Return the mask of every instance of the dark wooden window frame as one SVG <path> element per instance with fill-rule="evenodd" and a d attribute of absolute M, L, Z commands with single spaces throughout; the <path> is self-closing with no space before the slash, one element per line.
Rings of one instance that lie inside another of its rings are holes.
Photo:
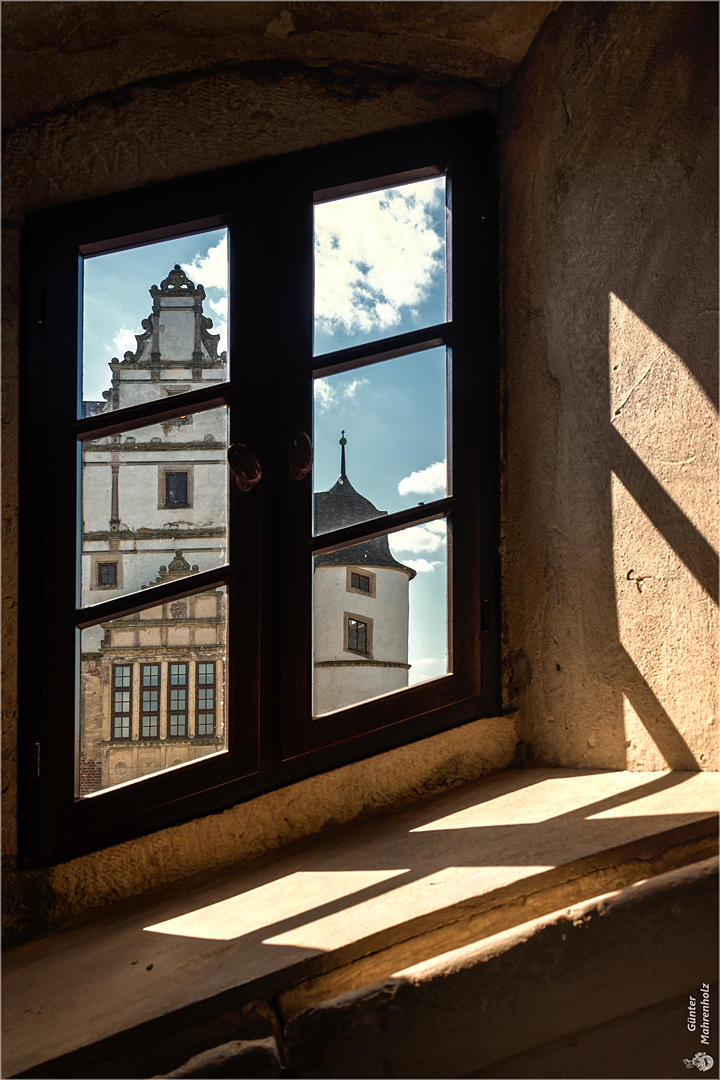
<path fill-rule="evenodd" d="M 252 162 L 30 215 L 24 235 L 21 526 L 23 530 L 20 692 L 24 722 L 21 738 L 22 859 L 25 867 L 47 865 L 224 808 L 276 788 L 483 716 L 497 715 L 499 704 L 497 256 L 493 120 L 482 112 L 268 160 Z M 231 442 L 248 445 L 262 463 L 262 481 L 246 494 L 230 488 L 228 565 L 156 586 L 148 592 L 120 596 L 83 609 L 70 568 L 78 564 L 76 545 L 81 515 L 77 484 L 81 442 L 197 414 L 228 404 Z M 73 787 L 79 633 L 85 628 L 223 585 L 229 592 L 227 680 L 224 696 L 227 751 L 79 800 Z M 99 416 L 81 417 L 81 388 L 76 373 L 82 322 L 82 258 L 220 226 L 229 227 L 231 380 Z M 312 432 L 313 379 L 439 346 L 448 349 L 449 489 L 447 497 L 314 538 L 312 528 L 312 475 L 295 480 L 287 456 L 287 439 L 294 431 Z M 356 544 L 387 532 L 437 519 L 448 520 L 449 675 L 342 711 L 312 718 L 312 556 Z M 312 353 L 313 202 L 445 173 L 453 266 L 447 285 L 452 316 L 445 323 L 318 357 Z"/>

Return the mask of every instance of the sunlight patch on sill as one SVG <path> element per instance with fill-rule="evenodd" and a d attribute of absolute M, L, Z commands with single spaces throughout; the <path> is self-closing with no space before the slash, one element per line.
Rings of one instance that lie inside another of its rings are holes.
<path fill-rule="evenodd" d="M 144 927 L 148 932 L 210 940 L 232 940 L 254 933 L 279 921 L 294 918 L 316 910 L 319 904 L 330 904 L 405 873 L 405 869 L 386 870 L 316 871 L 298 872 L 166 921 Z M 273 944 L 280 939 L 272 939 Z"/>

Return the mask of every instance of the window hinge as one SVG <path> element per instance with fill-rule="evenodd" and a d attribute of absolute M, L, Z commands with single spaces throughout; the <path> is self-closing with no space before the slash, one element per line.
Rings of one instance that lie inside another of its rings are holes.
<path fill-rule="evenodd" d="M 40 743 L 38 742 L 33 743 L 35 755 L 35 775 L 36 779 L 40 779 L 40 762 L 41 758 L 40 753 Z"/>

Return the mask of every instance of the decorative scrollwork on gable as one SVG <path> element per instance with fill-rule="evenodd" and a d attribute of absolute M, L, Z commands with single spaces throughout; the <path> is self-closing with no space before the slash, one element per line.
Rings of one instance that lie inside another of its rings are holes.
<path fill-rule="evenodd" d="M 126 351 L 123 358 L 123 363 L 133 363 L 138 361 L 146 345 L 151 339 L 153 331 L 153 316 L 152 312 L 147 319 L 143 319 L 141 323 L 144 333 L 135 336 L 137 345 L 136 352 Z M 111 363 L 117 363 L 119 359 L 113 358 Z"/>
<path fill-rule="evenodd" d="M 224 350 L 219 356 L 217 350 L 220 338 L 220 334 L 211 334 L 207 331 L 213 327 L 213 320 L 203 315 L 201 318 L 201 340 L 212 362 L 219 365 L 225 366 L 227 362 L 227 354 Z"/>
<path fill-rule="evenodd" d="M 205 292 L 202 285 L 195 286 L 192 280 L 188 278 L 180 265 L 176 264 L 167 277 L 161 282 L 160 289 L 154 284 L 149 291 L 154 300 L 157 296 L 188 296 L 199 297 L 202 301 L 205 297 Z"/>

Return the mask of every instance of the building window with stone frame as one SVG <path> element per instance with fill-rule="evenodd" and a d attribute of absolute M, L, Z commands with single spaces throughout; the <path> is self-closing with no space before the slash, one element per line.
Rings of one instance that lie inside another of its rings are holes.
<path fill-rule="evenodd" d="M 196 709 L 195 732 L 196 737 L 206 737 L 215 735 L 215 709 L 216 705 L 215 668 L 215 662 L 197 662 L 196 667 Z"/>
<path fill-rule="evenodd" d="M 111 716 L 112 736 L 113 740 L 131 740 L 132 717 L 133 667 L 130 663 L 112 666 L 111 709 Z"/>
<path fill-rule="evenodd" d="M 118 577 L 117 562 L 114 561 L 110 562 L 100 562 L 96 563 L 97 577 L 96 587 L 100 589 L 115 589 L 118 585 Z"/>
<path fill-rule="evenodd" d="M 160 664 L 141 664 L 141 694 L 140 739 L 154 739 L 159 737 Z"/>
<path fill-rule="evenodd" d="M 188 504 L 188 477 L 187 472 L 165 472 L 165 503 L 168 508 L 177 507 L 187 508 Z"/>
<path fill-rule="evenodd" d="M 360 652 L 364 654 L 368 654 L 368 623 L 352 618 L 348 618 L 347 625 L 347 638 L 348 642 L 347 646 L 348 650 L 353 651 Z"/>
<path fill-rule="evenodd" d="M 167 738 L 186 738 L 188 734 L 188 677 L 189 663 L 171 662 L 168 666 L 168 705 Z"/>

